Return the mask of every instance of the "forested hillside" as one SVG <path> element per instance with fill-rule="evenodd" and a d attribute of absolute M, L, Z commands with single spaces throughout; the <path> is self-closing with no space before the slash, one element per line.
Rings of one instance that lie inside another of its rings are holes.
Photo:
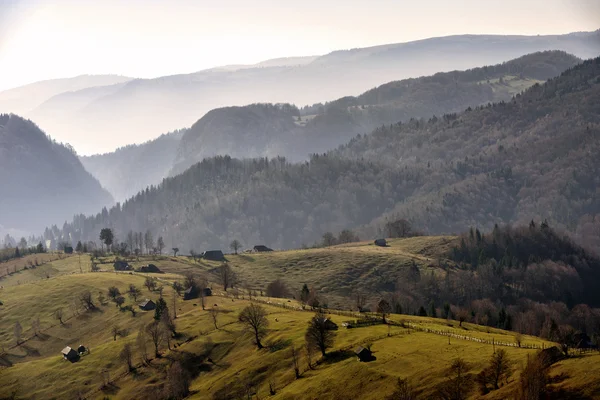
<path fill-rule="evenodd" d="M 112 194 L 116 201 L 123 201 L 149 186 L 157 183 L 166 177 L 175 159 L 176 152 L 183 131 L 175 131 L 161 136 L 153 140 L 137 145 L 131 145 L 118 149 L 114 152 L 91 156 L 79 157 L 86 170 L 98 179 L 102 185 Z"/>
<path fill-rule="evenodd" d="M 104 190 L 96 179 L 86 172 L 73 149 L 49 139 L 34 123 L 14 115 L 2 114 L 0 118 L 0 178 L 3 188 L 0 198 L 0 224 L 9 229 L 18 229 L 22 231 L 39 232 L 45 225 L 69 219 L 76 213 L 89 213 L 104 206 L 112 204 L 113 200 L 109 193 Z"/>
<path fill-rule="evenodd" d="M 95 240 L 102 227 L 112 227 L 122 241 L 129 230 L 140 231 L 150 230 L 157 236 L 164 236 L 166 243 L 185 249 L 225 248 L 234 237 L 249 245 L 260 242 L 275 247 L 297 247 L 314 242 L 325 232 L 361 226 L 363 239 L 377 236 L 387 217 L 403 217 L 411 221 L 416 228 L 427 233 L 460 232 L 473 225 L 491 230 L 494 224 L 546 219 L 554 226 L 576 232 L 581 219 L 588 225 L 590 217 L 600 213 L 597 190 L 599 186 L 600 114 L 600 58 L 584 62 L 542 85 L 536 85 L 512 101 L 486 105 L 458 113 L 383 127 L 329 154 L 313 156 L 309 162 L 293 165 L 280 158 L 241 161 L 225 157 L 206 159 L 185 172 L 137 195 L 123 204 L 92 217 L 78 216 L 62 233 L 77 239 Z"/>
<path fill-rule="evenodd" d="M 511 36 L 493 35 L 461 35 L 433 38 L 411 42 L 335 51 L 315 58 L 296 59 L 292 64 L 286 60 L 276 60 L 251 66 L 234 66 L 204 70 L 187 74 L 131 80 L 117 90 L 106 93 L 98 91 L 92 96 L 69 96 L 70 100 L 78 97 L 78 106 L 61 107 L 65 98 L 58 96 L 49 101 L 39 110 L 34 110 L 25 116 L 33 119 L 56 138 L 70 143 L 82 154 L 107 152 L 134 142 L 140 143 L 174 129 L 191 125 L 211 109 L 228 106 L 240 106 L 260 102 L 306 104 L 333 100 L 342 96 L 361 93 L 385 82 L 432 74 L 442 71 L 462 70 L 478 66 L 497 64 L 530 53 L 549 50 L 562 50 L 581 58 L 590 58 L 600 55 L 600 31 L 558 35 Z M 86 132 L 85 141 L 78 132 Z M 50 114 L 43 110 L 57 110 Z"/>
<path fill-rule="evenodd" d="M 500 64 L 467 70 L 436 74 L 432 76 L 391 82 L 368 91 L 356 97 L 348 96 L 326 104 L 317 104 L 299 109 L 290 105 L 255 104 L 243 107 L 230 107 L 212 110 L 185 132 L 178 152 L 176 164 L 171 175 L 176 175 L 204 158 L 219 155 L 228 155 L 239 158 L 284 156 L 291 161 L 305 161 L 309 154 L 323 152 L 342 144 L 357 134 L 367 133 L 379 126 L 409 119 L 462 111 L 470 106 L 510 100 L 512 96 L 535 84 L 556 76 L 582 60 L 561 51 L 548 51 L 531 54 Z"/>

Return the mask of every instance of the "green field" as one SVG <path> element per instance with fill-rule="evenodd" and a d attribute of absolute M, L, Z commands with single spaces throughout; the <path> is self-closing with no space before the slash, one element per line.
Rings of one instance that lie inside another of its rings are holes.
<path fill-rule="evenodd" d="M 256 298 L 268 311 L 269 331 L 264 341 L 265 348 L 259 351 L 237 321 L 238 314 L 250 301 L 222 293 L 209 271 L 220 263 L 194 262 L 186 257 L 158 257 L 140 260 L 139 264 L 153 262 L 167 273 L 155 275 L 165 287 L 164 296 L 170 309 L 176 292 L 165 286 L 174 280 L 184 280 L 180 274 L 190 271 L 207 271 L 216 294 L 207 300 L 207 306 L 220 309 L 216 330 L 208 310 L 202 310 L 198 300 L 184 301 L 177 297 L 177 330 L 180 334 L 171 351 L 162 347 L 162 357 L 143 367 L 139 352 L 134 353 L 135 372 L 129 373 L 119 355 L 125 343 L 135 343 L 139 328 L 152 321 L 153 312 L 138 311 L 135 316 L 107 301 L 104 305 L 96 302 L 98 310 L 74 312 L 72 304 L 82 292 L 89 290 L 95 298 L 110 286 L 117 286 L 123 293 L 131 282 L 143 290 L 140 298 L 158 299 L 160 293 L 143 288 L 144 274 L 111 272 L 80 273 L 76 256 L 53 262 L 54 276 L 16 285 L 5 285 L 0 291 L 0 345 L 3 350 L 0 360 L 0 399 L 16 393 L 18 398 L 52 399 L 81 398 L 100 399 L 161 398 L 155 395 L 165 382 L 165 369 L 174 358 L 191 367 L 191 399 L 249 398 L 298 399 L 381 399 L 393 391 L 397 378 L 407 378 L 420 396 L 427 398 L 435 394 L 435 386 L 444 380 L 444 372 L 454 358 L 460 357 L 468 361 L 474 374 L 483 369 L 495 349 L 505 348 L 516 372 L 507 385 L 484 397 L 492 399 L 509 398 L 518 383 L 518 372 L 528 356 L 537 351 L 523 347 L 546 347 L 554 345 L 538 338 L 524 336 L 522 347 L 491 345 L 491 341 L 509 344 L 515 343 L 515 333 L 457 321 L 404 315 L 391 315 L 389 319 L 398 324 L 389 327 L 383 324 L 347 330 L 340 325 L 351 316 L 332 314 L 330 318 L 340 326 L 330 356 L 321 360 L 313 370 L 308 369 L 303 345 L 305 330 L 313 312 L 289 308 L 298 306 L 293 300 Z M 333 287 L 331 279 L 341 276 L 333 285 L 341 284 L 357 274 L 368 277 L 374 268 L 401 268 L 414 259 L 422 269 L 434 268 L 437 260 L 454 239 L 441 237 L 394 240 L 388 248 L 378 248 L 365 243 L 331 248 L 226 256 L 241 276 L 258 288 L 276 277 L 285 277 L 293 286 L 309 278 L 314 285 L 321 281 Z M 600 355 L 595 353 L 561 361 L 552 367 L 554 385 L 590 398 L 600 395 Z M 63 360 L 60 351 L 66 344 L 75 347 L 81 344 L 92 351 L 73 364 Z M 367 363 L 359 362 L 352 352 L 357 347 L 371 342 L 376 360 Z M 292 345 L 300 350 L 301 379 L 295 379 L 291 358 Z M 14 325 L 18 320 L 23 327 L 22 344 L 15 346 Z M 486 341 L 466 340 L 437 334 L 431 331 L 442 331 Z M 58 307 L 65 311 L 64 324 L 60 324 L 52 315 Z M 33 335 L 31 320 L 40 318 L 41 334 Z M 115 325 L 122 333 L 115 341 L 111 330 Z M 370 263 L 366 268 L 357 270 L 352 266 Z M 136 305 L 127 296 L 125 305 Z M 475 390 L 470 397 L 480 398 Z M 108 376 L 111 384 L 103 385 Z"/>

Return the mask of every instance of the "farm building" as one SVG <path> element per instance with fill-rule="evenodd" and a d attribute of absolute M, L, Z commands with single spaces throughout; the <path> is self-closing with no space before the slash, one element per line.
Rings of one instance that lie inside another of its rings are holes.
<path fill-rule="evenodd" d="M 272 252 L 273 250 L 264 245 L 257 245 L 253 247 L 253 252 Z"/>
<path fill-rule="evenodd" d="M 64 359 L 73 362 L 77 361 L 79 358 L 79 353 L 75 350 L 68 346 L 66 346 L 61 352 L 63 356 Z"/>
<path fill-rule="evenodd" d="M 202 254 L 202 258 L 213 261 L 225 261 L 224 253 L 220 250 L 210 250 L 208 251 L 204 251 Z"/>
<path fill-rule="evenodd" d="M 336 330 L 338 329 L 338 325 L 334 323 L 331 319 L 327 318 L 326 318 L 324 322 L 325 328 L 328 330 Z"/>
<path fill-rule="evenodd" d="M 355 353 L 360 361 L 365 362 L 367 362 L 373 360 L 373 356 L 371 351 L 369 349 L 359 346 L 356 350 L 355 348 Z"/>
<path fill-rule="evenodd" d="M 125 261 L 124 261 L 118 260 L 120 261 L 115 261 L 113 265 L 115 270 L 118 271 L 128 271 L 132 270 L 131 266 Z"/>
<path fill-rule="evenodd" d="M 376 239 L 374 242 L 374 243 L 376 246 L 385 247 L 387 246 L 387 243 L 385 239 Z"/>
<path fill-rule="evenodd" d="M 140 268 L 140 272 L 147 273 L 159 273 L 161 272 L 159 268 L 155 265 L 153 264 L 149 264 L 145 266 L 143 266 Z"/>
<path fill-rule="evenodd" d="M 151 300 L 149 299 L 147 299 L 139 304 L 140 309 L 141 309 L 145 311 L 150 311 L 155 309 L 156 308 L 156 304 Z"/>

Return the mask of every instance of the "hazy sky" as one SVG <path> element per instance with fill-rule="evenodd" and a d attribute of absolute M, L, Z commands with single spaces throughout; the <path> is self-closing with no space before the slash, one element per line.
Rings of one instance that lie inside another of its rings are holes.
<path fill-rule="evenodd" d="M 143 78 L 180 73 L 187 73 L 224 64 L 252 63 L 281 56 L 323 54 L 332 50 L 359 47 L 461 33 L 544 34 L 600 29 L 600 0 L 509 0 L 497 1 L 477 0 L 397 1 L 387 0 L 308 0 L 298 1 L 276 0 L 167 0 L 0 0 L 0 90 L 40 80 L 84 74 L 111 73 Z"/>

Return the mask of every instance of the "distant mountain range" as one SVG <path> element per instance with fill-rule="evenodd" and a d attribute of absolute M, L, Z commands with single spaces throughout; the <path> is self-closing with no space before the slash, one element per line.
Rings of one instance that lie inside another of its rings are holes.
<path fill-rule="evenodd" d="M 205 158 L 217 155 L 228 155 L 238 158 L 283 156 L 292 161 L 305 161 L 313 153 L 323 153 L 346 142 L 358 134 L 370 132 L 376 127 L 410 119 L 461 111 L 470 106 L 510 100 L 514 95 L 531 86 L 555 76 L 580 62 L 578 58 L 560 51 L 550 51 L 531 54 L 501 64 L 468 70 L 439 73 L 429 77 L 413 78 L 384 84 L 355 97 L 347 96 L 325 104 L 320 103 L 300 109 L 290 104 L 258 104 L 220 108 L 209 112 L 188 129 L 184 129 L 176 135 L 168 135 L 141 145 L 131 146 L 119 151 L 91 157 L 81 157 L 84 166 L 121 202 L 151 184 L 158 184 L 165 176 L 175 176 Z"/>
<path fill-rule="evenodd" d="M 15 115 L 1 114 L 0 119 L 0 182 L 3 188 L 0 198 L 0 226 L 4 231 L 37 233 L 50 224 L 62 223 L 76 214 L 83 213 L 87 214 L 113 203 L 113 198 L 90 173 L 86 171 L 72 148 L 58 143 L 50 139 L 33 123 Z"/>
<path fill-rule="evenodd" d="M 293 164 L 281 158 L 239 160 L 221 156 L 205 159 L 180 174 L 138 194 L 123 204 L 91 217 L 78 216 L 52 239 L 94 240 L 102 227 L 111 227 L 122 240 L 128 230 L 143 231 L 147 230 L 186 251 L 226 247 L 233 238 L 247 245 L 263 243 L 276 248 L 296 247 L 318 240 L 324 232 L 358 227 L 362 239 L 380 236 L 382 226 L 388 218 L 407 218 L 419 230 L 429 233 L 459 232 L 474 226 L 490 230 L 494 225 L 547 219 L 551 226 L 576 233 L 590 222 L 600 220 L 600 199 L 598 195 L 600 168 L 597 157 L 600 152 L 600 57 L 578 65 L 543 84 L 535 84 L 514 99 L 469 108 L 465 111 L 383 126 L 327 154 L 315 155 L 307 162 Z"/>
<path fill-rule="evenodd" d="M 530 53 L 546 50 L 562 50 L 581 58 L 595 57 L 600 54 L 600 31 L 561 35 L 529 36 L 464 35 L 435 38 L 412 42 L 338 51 L 319 57 L 297 57 L 267 61 L 254 66 L 233 66 L 211 69 L 190 74 L 162 77 L 154 79 L 104 78 L 106 82 L 93 82 L 72 86 L 72 80 L 44 82 L 0 93 L 0 109 L 4 112 L 18 112 L 40 124 L 51 135 L 61 141 L 70 143 L 83 154 L 101 153 L 135 142 L 143 142 L 162 133 L 190 125 L 211 109 L 227 106 L 240 106 L 259 102 L 309 104 L 335 99 L 348 94 L 360 93 L 384 82 L 483 65 L 492 65 Z"/>

